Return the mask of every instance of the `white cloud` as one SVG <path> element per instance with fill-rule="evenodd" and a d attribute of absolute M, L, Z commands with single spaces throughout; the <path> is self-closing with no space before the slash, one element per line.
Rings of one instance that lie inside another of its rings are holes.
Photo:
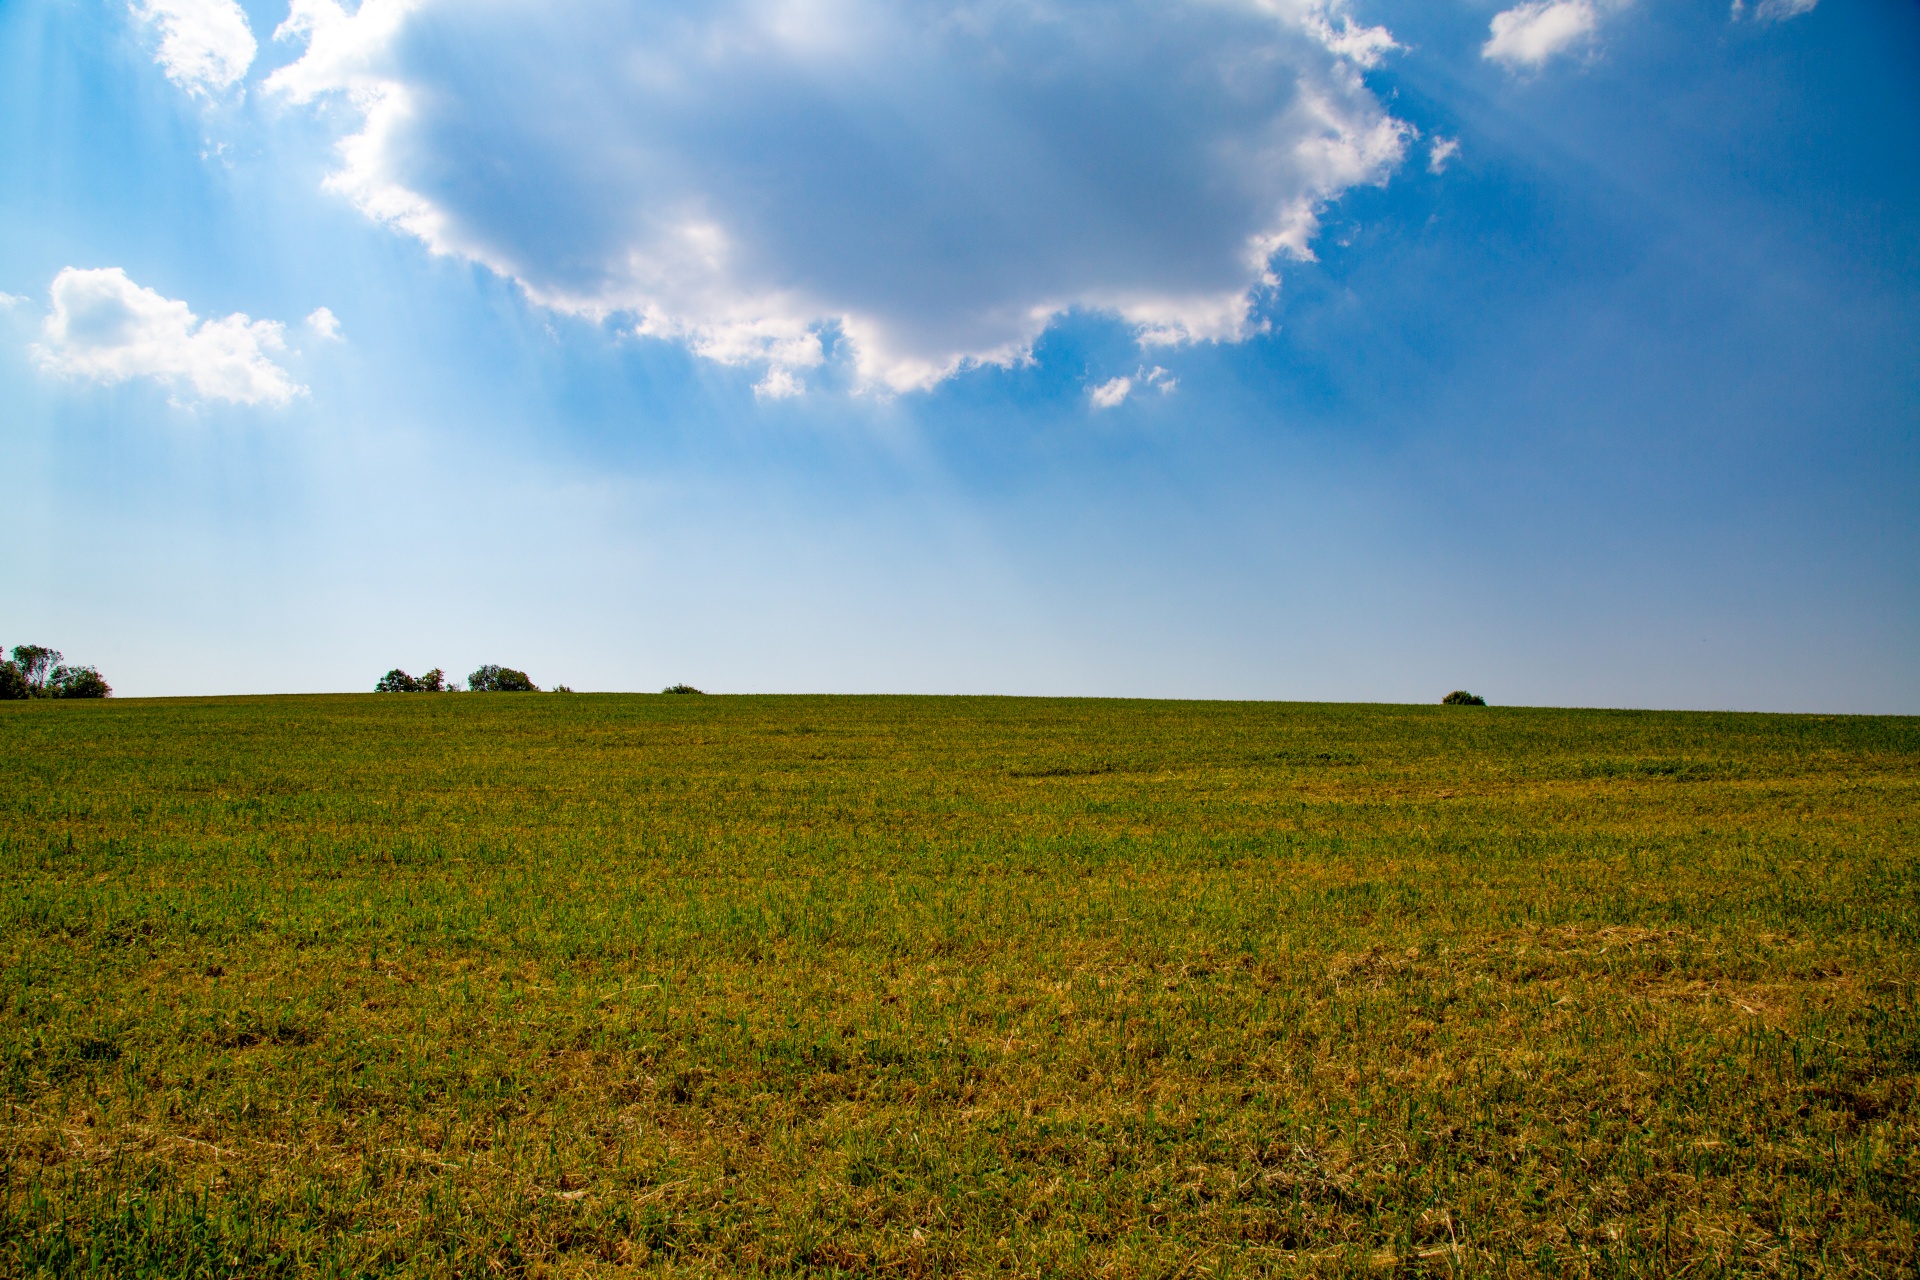
<path fill-rule="evenodd" d="M 968 364 L 1017 362 L 1055 316 L 1078 307 L 1121 316 L 1147 344 L 1238 339 L 1262 328 L 1254 305 L 1280 257 L 1309 258 L 1322 207 L 1356 184 L 1383 182 L 1403 158 L 1409 131 L 1378 103 L 1359 73 L 1396 46 L 1386 31 L 1355 25 L 1339 0 L 691 0 L 637 6 L 616 0 L 365 0 L 351 12 L 336 0 L 295 0 L 276 38 L 305 42 L 304 52 L 267 82 L 290 101 L 344 100 L 355 121 L 329 185 L 376 219 L 517 281 L 537 303 L 683 342 L 706 358 L 780 372 L 760 383 L 762 395 L 785 394 L 836 348 L 864 385 L 899 390 L 929 386 Z"/>
<path fill-rule="evenodd" d="M 1453 158 L 1458 155 L 1460 148 L 1459 140 L 1440 137 L 1435 137 L 1430 148 L 1428 167 L 1430 172 L 1436 175 L 1443 173 Z"/>
<path fill-rule="evenodd" d="M 1754 20 L 1768 22 L 1783 21 L 1809 13 L 1817 7 L 1819 0 L 1761 0 L 1753 12 Z M 1733 0 L 1732 15 L 1737 21 L 1744 15 L 1745 7 L 1743 0 Z"/>
<path fill-rule="evenodd" d="M 1116 407 L 1127 399 L 1133 389 L 1133 381 L 1131 377 L 1121 376 L 1112 379 L 1090 389 L 1089 393 L 1092 406 L 1102 409 Z"/>
<path fill-rule="evenodd" d="M 1305 18 L 1305 25 L 1328 50 L 1365 68 L 1375 67 L 1384 55 L 1402 49 L 1386 28 L 1357 26 L 1350 15 L 1342 15 L 1341 28 L 1335 29 L 1324 14 L 1309 10 Z"/>
<path fill-rule="evenodd" d="M 753 389 L 757 397 L 768 399 L 783 399 L 799 395 L 805 391 L 804 382 L 785 367 L 774 365 L 768 369 L 764 377 Z"/>
<path fill-rule="evenodd" d="M 1100 409 L 1114 408 L 1125 402 L 1136 388 L 1157 390 L 1164 395 L 1175 392 L 1179 380 L 1163 367 L 1155 366 L 1150 369 L 1141 368 L 1134 375 L 1117 377 L 1089 389 L 1089 397 L 1093 407 Z"/>
<path fill-rule="evenodd" d="M 1554 56 L 1565 52 L 1591 39 L 1598 26 L 1598 17 L 1591 0 L 1538 0 L 1495 14 L 1490 25 L 1490 38 L 1482 48 L 1482 56 L 1515 67 L 1538 67 Z"/>
<path fill-rule="evenodd" d="M 340 340 L 340 326 L 337 318 L 328 307 L 322 306 L 317 308 L 306 317 L 305 324 L 315 335 L 325 340 Z"/>
<path fill-rule="evenodd" d="M 283 404 L 304 391 L 265 352 L 284 349 L 283 325 L 272 321 L 255 321 L 240 313 L 202 323 L 183 303 L 133 283 L 121 268 L 83 270 L 68 266 L 54 278 L 50 290 L 52 309 L 43 327 L 48 344 L 30 348 L 38 364 L 49 372 L 110 383 L 146 376 L 173 386 L 190 388 L 194 396 L 246 404 Z"/>
<path fill-rule="evenodd" d="M 0 310 L 10 309 L 28 301 L 25 297 L 4 292 L 0 292 Z"/>
<path fill-rule="evenodd" d="M 212 94 L 234 85 L 245 75 L 258 49 L 246 17 L 236 0 L 134 0 L 131 9 L 135 16 L 159 28 L 162 37 L 154 59 L 174 83 L 192 94 Z"/>

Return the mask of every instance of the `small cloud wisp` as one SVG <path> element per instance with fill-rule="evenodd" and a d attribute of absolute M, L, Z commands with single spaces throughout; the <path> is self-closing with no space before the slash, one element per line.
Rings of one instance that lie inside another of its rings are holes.
<path fill-rule="evenodd" d="M 1136 388 L 1151 388 L 1165 395 L 1173 393 L 1178 387 L 1178 379 L 1163 367 L 1155 366 L 1150 369 L 1137 370 L 1133 375 L 1116 377 L 1088 389 L 1090 404 L 1096 409 L 1114 408 L 1125 402 Z"/>
<path fill-rule="evenodd" d="M 1782 22 L 1812 12 L 1820 0 L 1761 0 L 1752 13 L 1753 20 L 1764 22 Z M 1736 21 L 1745 16 L 1747 7 L 1743 0 L 1732 0 L 1732 16 Z"/>
<path fill-rule="evenodd" d="M 308 329 L 322 340 L 341 341 L 340 323 L 329 307 L 322 306 L 317 308 L 306 317 L 305 323 Z"/>

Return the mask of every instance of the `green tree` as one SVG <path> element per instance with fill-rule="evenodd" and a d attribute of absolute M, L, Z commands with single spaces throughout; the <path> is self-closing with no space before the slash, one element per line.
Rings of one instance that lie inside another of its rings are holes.
<path fill-rule="evenodd" d="M 487 663 L 468 676 L 468 688 L 475 692 L 535 692 L 539 691 L 524 672 Z"/>
<path fill-rule="evenodd" d="M 420 677 L 413 677 L 400 668 L 392 669 L 376 683 L 374 691 L 379 693 L 454 692 L 456 687 L 449 683 L 442 668 L 434 667 Z"/>
<path fill-rule="evenodd" d="M 49 675 L 46 686 L 47 696 L 67 699 L 104 698 L 112 695 L 111 687 L 93 666 L 64 667 L 58 665 Z"/>
<path fill-rule="evenodd" d="M 1442 700 L 1442 705 L 1479 706 L 1487 705 L 1484 698 L 1464 690 L 1456 690 L 1446 695 Z"/>
<path fill-rule="evenodd" d="M 61 662 L 63 655 L 58 651 L 40 645 L 18 645 L 12 649 L 13 663 L 22 673 L 30 689 L 30 696 L 45 696 L 46 681 L 52 670 Z"/>
<path fill-rule="evenodd" d="M 11 660 L 0 662 L 0 699 L 10 700 L 45 697 L 62 698 L 102 698 L 112 695 L 111 687 L 93 666 L 64 666 L 61 652 L 41 645 L 18 645 L 11 652 Z"/>

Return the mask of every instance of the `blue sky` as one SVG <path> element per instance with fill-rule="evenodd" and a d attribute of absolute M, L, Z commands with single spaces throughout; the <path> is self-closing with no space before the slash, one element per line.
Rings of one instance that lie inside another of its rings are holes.
<path fill-rule="evenodd" d="M 7 464 L 0 643 L 51 643 L 132 695 L 366 689 L 384 670 L 504 663 L 576 688 L 948 692 L 1419 701 L 1465 686 L 1498 703 L 1920 713 L 1920 6 L 1847 0 L 1781 2 L 1274 0 L 737 0 L 700 4 L 562 0 L 16 0 L 0 6 L 0 442 Z"/>

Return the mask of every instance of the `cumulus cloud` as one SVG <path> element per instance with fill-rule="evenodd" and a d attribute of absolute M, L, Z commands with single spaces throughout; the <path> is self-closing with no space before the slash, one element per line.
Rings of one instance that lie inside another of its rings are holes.
<path fill-rule="evenodd" d="M 970 363 L 1019 361 L 1053 318 L 1074 307 L 1120 316 L 1149 344 L 1238 339 L 1260 328 L 1256 304 L 1280 257 L 1309 257 L 1323 207 L 1353 185 L 1383 182 L 1402 160 L 1410 132 L 1369 91 L 1360 72 L 1396 47 L 1388 32 L 1356 24 L 1337 0 L 675 0 L 641 6 L 610 0 L 365 0 L 295 0 L 276 37 L 305 46 L 267 85 L 292 102 L 343 101 L 353 114 L 330 185 L 376 219 L 517 281 L 536 303 L 676 340 L 717 361 L 764 368 L 761 395 L 790 395 L 832 352 L 848 360 L 862 385 L 902 390 L 929 386 Z"/>
<path fill-rule="evenodd" d="M 1460 145 L 1459 140 L 1440 137 L 1435 137 L 1430 147 L 1428 166 L 1430 172 L 1436 175 L 1442 174 L 1455 156 L 1459 153 Z"/>
<path fill-rule="evenodd" d="M 246 17 L 236 0 L 134 0 L 131 9 L 135 16 L 157 28 L 162 36 L 154 59 L 175 84 L 195 95 L 209 95 L 227 89 L 244 77 L 258 49 Z"/>
<path fill-rule="evenodd" d="M 315 335 L 324 340 L 338 340 L 340 336 L 340 326 L 337 318 L 328 307 L 322 306 L 317 308 L 306 317 L 305 324 Z"/>
<path fill-rule="evenodd" d="M 1590 40 L 1598 27 L 1598 14 L 1589 0 L 1538 0 L 1496 14 L 1491 21 L 1489 39 L 1482 48 L 1482 56 L 1515 67 L 1537 68 L 1556 55 L 1564 53 Z"/>
<path fill-rule="evenodd" d="M 284 349 L 283 325 L 272 321 L 255 321 L 240 313 L 202 323 L 184 303 L 133 283 L 121 268 L 83 270 L 68 266 L 55 277 L 50 288 L 51 311 L 43 326 L 47 344 L 30 348 L 38 364 L 48 372 L 112 384 L 144 376 L 190 392 L 194 397 L 246 404 L 283 404 L 304 391 L 265 353 Z"/>

